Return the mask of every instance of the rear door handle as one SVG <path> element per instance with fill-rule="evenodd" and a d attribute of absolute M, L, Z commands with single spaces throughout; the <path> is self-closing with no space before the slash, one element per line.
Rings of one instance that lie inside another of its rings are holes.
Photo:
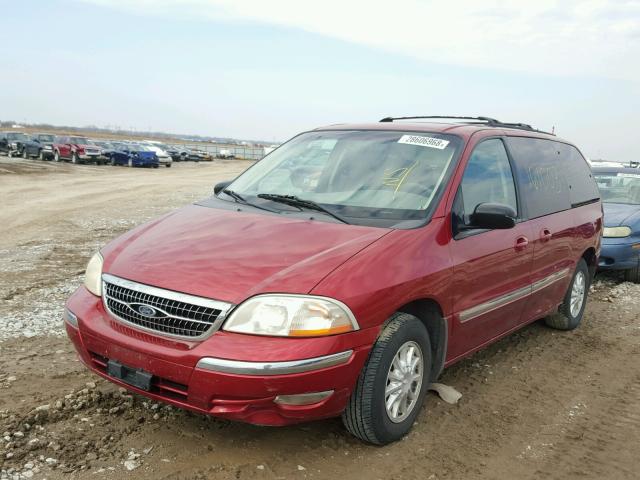
<path fill-rule="evenodd" d="M 551 239 L 552 237 L 552 232 L 547 228 L 543 228 L 541 232 L 541 233 L 540 237 L 542 241 L 547 241 Z"/>
<path fill-rule="evenodd" d="M 529 242 L 528 238 L 524 236 L 522 236 L 517 238 L 515 243 L 515 247 L 514 247 L 516 251 L 520 251 L 525 249 L 528 246 Z"/>

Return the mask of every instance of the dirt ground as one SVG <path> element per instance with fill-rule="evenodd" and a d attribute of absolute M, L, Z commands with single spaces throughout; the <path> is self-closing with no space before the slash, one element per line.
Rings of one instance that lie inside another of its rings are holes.
<path fill-rule="evenodd" d="M 187 413 L 128 394 L 91 374 L 77 361 L 70 342 L 64 337 L 60 317 L 64 300 L 80 284 L 85 265 L 92 252 L 117 235 L 150 218 L 208 195 L 216 181 L 232 178 L 250 164 L 240 161 L 176 164 L 170 169 L 150 170 L 58 164 L 0 157 L 0 474 L 0 479 L 45 478 L 140 479 L 424 479 L 640 479 L 640 286 L 624 283 L 614 277 L 599 277 L 592 289 L 583 325 L 574 332 L 557 332 L 536 322 L 444 372 L 441 380 L 464 394 L 458 405 L 447 405 L 431 392 L 412 432 L 402 441 L 382 448 L 363 444 L 346 434 L 339 419 L 283 428 L 261 428 Z"/>

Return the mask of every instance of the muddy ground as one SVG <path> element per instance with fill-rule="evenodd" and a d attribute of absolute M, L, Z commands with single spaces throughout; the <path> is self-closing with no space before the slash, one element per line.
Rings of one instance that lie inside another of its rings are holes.
<path fill-rule="evenodd" d="M 92 252 L 112 238 L 143 221 L 207 195 L 215 182 L 233 177 L 250 164 L 240 161 L 176 164 L 170 169 L 149 170 L 60 164 L 0 158 L 0 478 L 183 479 L 319 479 L 330 478 L 367 479 L 640 479 L 640 287 L 609 277 L 599 277 L 593 288 L 582 327 L 573 332 L 557 332 L 535 323 L 444 372 L 441 380 L 464 394 L 458 405 L 445 404 L 431 392 L 411 434 L 401 442 L 381 448 L 362 444 L 344 432 L 339 419 L 283 428 L 260 428 L 187 413 L 128 394 L 87 372 L 62 333 L 60 316 L 64 300 L 81 281 L 84 267 Z"/>

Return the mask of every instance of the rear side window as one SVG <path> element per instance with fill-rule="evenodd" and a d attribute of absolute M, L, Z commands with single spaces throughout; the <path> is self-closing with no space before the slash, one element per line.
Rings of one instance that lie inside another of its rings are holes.
<path fill-rule="evenodd" d="M 561 156 L 561 143 L 542 139 L 522 137 L 509 137 L 507 141 L 515 163 L 517 180 L 520 187 L 521 197 L 526 207 L 528 218 L 535 218 L 566 210 L 571 208 L 570 191 L 563 164 L 567 162 Z"/>
<path fill-rule="evenodd" d="M 600 198 L 599 190 L 590 168 L 586 161 L 577 148 L 571 145 L 558 143 L 560 147 L 561 157 L 567 182 L 570 189 L 569 194 L 572 207 L 575 207 L 589 203 Z"/>
<path fill-rule="evenodd" d="M 490 139 L 482 142 L 473 151 L 466 167 L 461 184 L 461 195 L 464 215 L 463 222 L 469 225 L 469 217 L 480 203 L 497 203 L 509 206 L 518 212 L 514 181 L 508 157 L 502 139 Z"/>

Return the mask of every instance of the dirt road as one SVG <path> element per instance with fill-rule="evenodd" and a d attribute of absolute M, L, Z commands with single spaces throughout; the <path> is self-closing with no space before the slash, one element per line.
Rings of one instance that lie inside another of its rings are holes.
<path fill-rule="evenodd" d="M 241 161 L 177 164 L 171 169 L 146 170 L 111 167 L 77 166 L 0 158 L 0 458 L 0 479 L 45 478 L 140 479 L 414 479 L 640 479 L 640 287 L 607 277 L 596 280 L 582 327 L 572 333 L 556 332 L 536 323 L 445 371 L 441 380 L 464 394 L 458 406 L 447 405 L 431 393 L 415 427 L 407 439 L 383 448 L 367 446 L 348 436 L 338 419 L 284 428 L 260 428 L 187 413 L 128 394 L 88 373 L 78 362 L 70 344 L 62 334 L 60 315 L 64 299 L 80 283 L 84 265 L 93 251 L 113 237 L 150 218 L 207 195 L 216 181 L 231 178 L 250 164 Z"/>

